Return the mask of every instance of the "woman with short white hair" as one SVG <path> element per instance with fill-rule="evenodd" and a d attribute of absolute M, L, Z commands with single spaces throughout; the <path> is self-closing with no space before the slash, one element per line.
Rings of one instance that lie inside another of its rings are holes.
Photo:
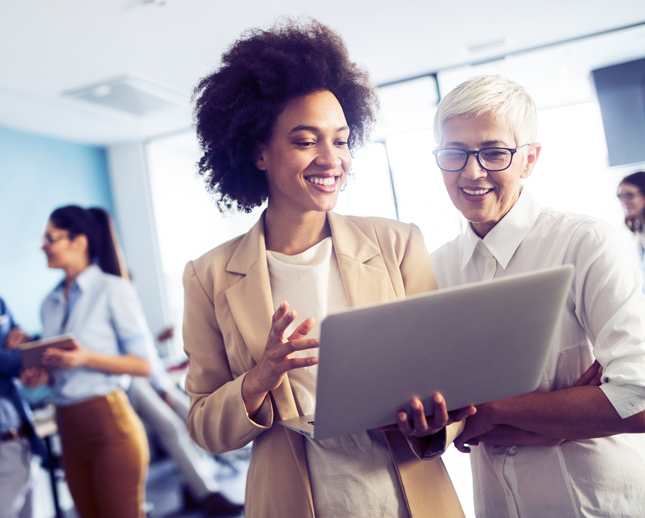
<path fill-rule="evenodd" d="M 542 149 L 537 141 L 537 111 L 531 96 L 519 85 L 501 76 L 477 76 L 458 86 L 441 101 L 435 119 L 436 159 L 452 202 L 470 223 L 461 235 L 431 254 L 440 288 L 500 278 L 529 271 L 569 264 L 575 266 L 575 275 L 539 388 L 532 393 L 480 405 L 455 443 L 461 451 L 471 451 L 476 511 L 478 517 L 518 517 L 645 516 L 645 436 L 632 434 L 645 432 L 645 299 L 641 292 L 641 277 L 610 225 L 586 216 L 560 213 L 540 206 L 520 182 L 531 175 Z"/>

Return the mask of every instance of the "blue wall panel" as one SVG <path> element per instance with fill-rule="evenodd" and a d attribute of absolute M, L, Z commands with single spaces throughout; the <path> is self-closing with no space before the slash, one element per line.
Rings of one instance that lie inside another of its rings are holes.
<path fill-rule="evenodd" d="M 103 148 L 83 145 L 25 133 L 0 127 L 0 237 L 0 294 L 5 300 L 21 325 L 31 333 L 40 331 L 39 307 L 44 297 L 62 277 L 60 270 L 48 270 L 45 256 L 40 248 L 48 215 L 57 207 L 69 204 L 76 204 L 84 206 L 101 206 L 113 212 L 106 153 Z"/>

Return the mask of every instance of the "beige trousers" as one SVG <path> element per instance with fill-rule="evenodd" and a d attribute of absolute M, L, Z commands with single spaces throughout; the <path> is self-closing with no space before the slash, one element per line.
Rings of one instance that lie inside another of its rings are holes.
<path fill-rule="evenodd" d="M 146 477 L 149 460 L 149 453 L 146 435 L 142 424 L 132 409 L 124 392 L 119 390 L 105 396 L 98 397 L 70 406 L 57 409 L 57 417 L 63 448 L 63 461 L 69 488 L 81 518 L 142 518 Z"/>

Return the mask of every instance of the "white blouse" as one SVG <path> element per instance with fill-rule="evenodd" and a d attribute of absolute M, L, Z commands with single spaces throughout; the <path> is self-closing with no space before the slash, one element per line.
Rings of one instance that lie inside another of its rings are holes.
<path fill-rule="evenodd" d="M 377 431 L 368 431 L 320 441 L 307 438 L 305 443 L 308 469 L 311 483 L 315 513 L 318 518 L 334 518 L 345 516 L 356 518 L 405 518 L 409 517 L 393 462 L 383 436 Z M 327 238 L 299 255 L 289 256 L 268 250 L 267 255 L 274 309 L 278 309 L 283 300 L 287 300 L 291 309 L 296 309 L 297 318 L 286 331 L 287 336 L 308 317 L 315 317 L 316 325 L 308 337 L 315 338 L 320 337 L 320 323 L 328 312 L 341 310 L 349 307 L 331 238 Z M 297 404 L 302 415 L 314 413 L 318 365 L 289 371 L 288 376 Z M 296 352 L 298 357 L 318 356 L 318 349 Z"/>
<path fill-rule="evenodd" d="M 42 337 L 47 338 L 57 335 L 72 332 L 82 346 L 99 353 L 112 356 L 131 354 L 147 360 L 154 345 L 138 296 L 132 284 L 121 277 L 105 273 L 94 263 L 84 270 L 77 278 L 70 291 L 68 304 L 65 298 L 62 281 L 45 299 L 41 308 L 41 316 L 43 327 Z M 52 372 L 53 384 L 52 388 L 53 400 L 57 406 L 68 406 L 94 397 L 106 395 L 119 388 L 127 390 L 131 380 L 130 375 L 119 375 L 96 370 L 84 366 L 68 369 L 57 369 Z"/>
<path fill-rule="evenodd" d="M 597 358 L 604 368 L 601 389 L 623 418 L 645 410 L 645 298 L 641 292 L 641 277 L 619 238 L 609 225 L 585 216 L 566 214 L 542 208 L 525 189 L 515 206 L 482 240 L 470 228 L 431 255 L 440 288 L 504 277 L 524 272 L 566 264 L 575 265 L 575 276 L 538 391 L 543 392 L 571 387 Z M 605 438 L 566 441 L 555 447 L 533 446 L 498 447 L 485 444 L 473 447 L 470 455 L 474 480 L 475 507 L 478 518 L 607 517 L 625 517 L 645 516 L 645 435 L 621 434 Z"/>

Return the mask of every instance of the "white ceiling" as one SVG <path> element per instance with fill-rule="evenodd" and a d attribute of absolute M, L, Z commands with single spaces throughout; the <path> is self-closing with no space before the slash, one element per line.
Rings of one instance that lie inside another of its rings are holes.
<path fill-rule="evenodd" d="M 166 0 L 165 6 L 138 0 L 21 0 L 17 2 L 2 0 L 0 7 L 0 125 L 75 141 L 99 144 L 152 137 L 190 126 L 188 102 L 183 108 L 147 117 L 137 117 L 61 97 L 61 93 L 126 74 L 141 77 L 189 98 L 193 86 L 200 77 L 217 65 L 220 54 L 246 27 L 267 27 L 280 15 L 310 15 L 338 30 L 345 39 L 353 59 L 369 68 L 375 83 L 394 81 L 461 64 L 638 23 L 645 22 L 644 0 L 543 0 L 531 3 L 508 0 L 421 1 L 417 0 L 330 0 L 306 4 L 290 0 L 239 0 L 233 3 L 216 0 Z M 505 39 L 507 45 L 468 54 L 467 48 Z"/>

